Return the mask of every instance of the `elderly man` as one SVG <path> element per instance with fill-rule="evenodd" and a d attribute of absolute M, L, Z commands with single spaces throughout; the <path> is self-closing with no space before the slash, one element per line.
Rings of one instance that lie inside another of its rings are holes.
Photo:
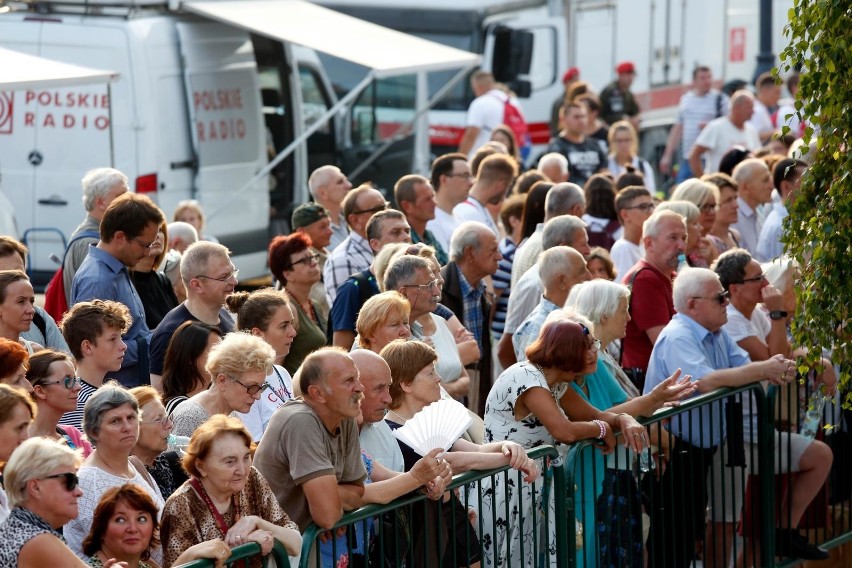
<path fill-rule="evenodd" d="M 471 378 L 468 402 L 468 407 L 482 417 L 486 399 L 492 383 L 492 353 L 489 333 L 491 306 L 483 279 L 494 274 L 502 257 L 499 251 L 496 236 L 488 226 L 474 221 L 468 221 L 460 225 L 454 232 L 451 240 L 450 253 L 451 261 L 440 271 L 444 280 L 442 295 L 444 305 L 457 315 L 466 328 L 474 335 L 481 353 L 481 359 L 467 368 Z"/>
<path fill-rule="evenodd" d="M 539 160 L 537 169 L 554 183 L 561 183 L 569 181 L 569 166 L 568 159 L 562 154 L 558 152 L 550 152 L 543 155 Z"/>
<path fill-rule="evenodd" d="M 237 271 L 230 259 L 230 251 L 222 245 L 208 241 L 199 241 L 188 248 L 182 257 L 180 269 L 182 281 L 186 290 L 187 298 L 184 302 L 168 312 L 154 331 L 151 341 L 150 360 L 151 384 L 156 387 L 160 386 L 166 349 L 175 330 L 186 321 L 198 321 L 219 327 L 224 334 L 235 330 L 233 319 L 224 307 L 226 297 L 232 293 L 238 282 Z"/>
<path fill-rule="evenodd" d="M 644 390 L 645 394 L 679 369 L 699 383 L 696 394 L 704 394 L 723 387 L 739 387 L 766 379 L 780 385 L 795 378 L 795 362 L 778 355 L 761 362 L 750 362 L 747 353 L 735 343 L 723 328 L 727 320 L 728 295 L 715 273 L 709 269 L 691 268 L 682 272 L 674 282 L 673 299 L 677 312 L 659 335 L 650 358 Z M 695 555 L 695 540 L 704 536 L 704 521 L 707 498 L 707 475 L 715 453 L 725 436 L 725 413 L 721 412 L 721 401 L 674 417 L 667 429 L 677 439 L 676 450 L 670 453 L 670 461 L 659 482 L 652 482 L 651 528 L 648 543 L 649 565 L 669 567 L 689 566 Z"/>
<path fill-rule="evenodd" d="M 359 310 L 366 300 L 379 292 L 371 259 L 371 265 L 366 269 L 353 274 L 341 285 L 331 309 L 329 331 L 332 344 L 348 350 L 352 347 L 355 337 L 355 325 Z M 366 234 L 372 254 L 377 254 L 388 243 L 410 242 L 409 226 L 403 214 L 396 210 L 390 209 L 375 213 L 366 224 Z"/>
<path fill-rule="evenodd" d="M 168 251 L 176 251 L 183 254 L 188 247 L 199 240 L 198 232 L 193 225 L 182 221 L 177 221 L 167 224 L 167 232 L 169 239 L 167 246 Z"/>
<path fill-rule="evenodd" d="M 328 210 L 317 203 L 307 203 L 301 205 L 294 210 L 291 219 L 291 227 L 294 232 L 299 232 L 309 237 L 312 243 L 311 248 L 312 253 L 318 255 L 318 265 L 321 275 L 329 255 L 328 247 L 332 236 L 331 221 Z M 324 282 L 321 280 L 313 285 L 310 292 L 310 298 L 318 306 L 318 317 L 323 321 L 327 320 L 330 308 L 325 292 Z"/>
<path fill-rule="evenodd" d="M 718 171 L 722 157 L 733 147 L 738 145 L 750 150 L 755 150 L 761 146 L 757 131 L 747 123 L 752 114 L 754 106 L 754 96 L 748 90 L 741 90 L 734 93 L 731 98 L 729 111 L 727 115 L 713 120 L 702 130 L 689 152 L 689 164 L 694 176 L 699 177 L 706 173 L 714 173 Z M 705 164 L 702 166 L 702 155 L 707 154 Z"/>
<path fill-rule="evenodd" d="M 311 522 L 325 529 L 331 528 L 342 516 L 344 511 L 356 509 L 362 505 L 366 472 L 361 456 L 356 419 L 359 415 L 364 388 L 359 379 L 359 372 L 348 353 L 338 348 L 326 347 L 309 354 L 300 368 L 299 379 L 302 398 L 289 401 L 274 414 L 254 456 L 254 466 L 264 475 L 281 506 L 303 532 Z"/>
<path fill-rule="evenodd" d="M 410 255 L 401 255 L 393 260 L 386 270 L 384 278 L 384 290 L 395 290 L 408 300 L 410 307 L 409 321 L 411 322 L 412 333 L 417 339 L 422 339 L 422 331 L 416 319 L 435 310 L 441 293 L 439 282 L 432 271 L 432 266 L 427 260 L 421 257 Z"/>
<path fill-rule="evenodd" d="M 756 250 L 756 255 L 759 260 L 766 262 L 779 257 L 784 254 L 784 245 L 781 240 L 784 232 L 783 224 L 788 214 L 788 207 L 794 200 L 801 186 L 802 178 L 807 168 L 807 164 L 803 160 L 783 159 L 776 164 L 773 170 L 773 182 L 780 196 L 780 201 L 771 205 L 772 209 L 766 217 L 759 234 Z"/>
<path fill-rule="evenodd" d="M 131 193 L 126 193 L 113 201 L 103 214 L 100 225 L 100 239 L 97 245 L 90 245 L 88 255 L 75 274 L 71 290 L 71 304 L 94 299 L 111 300 L 123 303 L 130 311 L 133 323 L 122 337 L 127 346 L 121 369 L 113 376 L 126 386 L 132 387 L 147 383 L 149 368 L 147 358 L 151 332 L 145 322 L 144 306 L 130 279 L 128 270 L 149 254 L 150 249 L 156 242 L 159 227 L 164 221 L 163 213 L 147 196 Z"/>
<path fill-rule="evenodd" d="M 514 159 L 504 154 L 497 153 L 486 157 L 481 163 L 474 183 L 466 200 L 456 206 L 453 211 L 454 217 L 461 222 L 468 221 L 476 221 L 484 224 L 490 228 L 495 235 L 499 235 L 500 231 L 487 206 L 499 206 L 503 201 L 514 180 L 518 173 L 518 167 Z"/>
<path fill-rule="evenodd" d="M 668 324 L 675 312 L 672 297 L 672 283 L 678 264 L 678 257 L 685 252 L 687 231 L 684 218 L 673 211 L 658 211 L 644 222 L 642 240 L 645 251 L 644 257 L 631 268 L 622 278 L 622 283 L 630 287 L 632 291 L 629 306 L 631 318 L 627 325 L 626 334 L 622 341 L 622 367 L 640 391 L 645 383 L 645 374 L 653 347 L 660 332 Z"/>
<path fill-rule="evenodd" d="M 512 337 L 516 361 L 526 361 L 526 349 L 537 337 L 548 315 L 552 312 L 563 307 L 573 286 L 591 278 L 583 255 L 570 246 L 554 246 L 542 253 L 538 262 L 542 293 L 540 302 L 518 328 Z"/>
<path fill-rule="evenodd" d="M 773 185 L 772 177 L 768 167 L 762 159 L 751 158 L 741 161 L 734 169 L 732 175 L 738 186 L 738 221 L 730 226 L 740 234 L 739 245 L 746 249 L 752 254 L 756 254 L 759 236 L 763 225 L 763 219 L 760 213 L 761 206 L 770 202 Z"/>
<path fill-rule="evenodd" d="M 351 183 L 337 167 L 330 165 L 318 167 L 311 175 L 308 181 L 309 190 L 314 200 L 328 211 L 331 223 L 332 235 L 328 246 L 329 250 L 333 250 L 346 239 L 349 233 L 347 218 L 342 210 L 342 204 L 347 193 L 352 187 Z"/>
<path fill-rule="evenodd" d="M 63 283 L 67 304 L 71 306 L 71 293 L 74 276 L 88 254 L 89 245 L 97 243 L 99 235 L 99 226 L 105 212 L 114 199 L 128 192 L 128 178 L 121 172 L 112 168 L 97 168 L 87 172 L 82 180 L 83 203 L 87 213 L 84 221 L 75 229 L 70 238 L 63 262 Z"/>
<path fill-rule="evenodd" d="M 504 369 L 516 362 L 513 341 L 513 335 L 527 317 L 535 308 L 540 299 L 543 290 L 540 275 L 540 263 L 536 262 L 519 280 L 517 286 L 512 289 L 507 311 L 506 323 L 498 348 L 498 358 Z M 558 246 L 569 246 L 585 257 L 590 253 L 585 221 L 572 215 L 562 215 L 547 221 L 542 232 L 542 245 L 545 251 Z"/>
<path fill-rule="evenodd" d="M 473 176 L 465 154 L 449 153 L 436 158 L 432 163 L 431 174 L 431 182 L 436 194 L 436 201 L 435 218 L 427 222 L 426 228 L 431 232 L 445 251 L 449 250 L 449 243 L 453 230 L 461 223 L 453 215 L 454 208 L 467 199 L 469 191 L 473 184 Z"/>
<path fill-rule="evenodd" d="M 419 175 L 412 174 L 404 176 L 397 181 L 394 188 L 394 196 L 398 206 L 405 215 L 411 229 L 412 243 L 423 243 L 435 249 L 435 254 L 440 266 L 447 264 L 448 258 L 444 248 L 427 228 L 427 223 L 436 217 L 436 193 L 428 179 Z"/>
<path fill-rule="evenodd" d="M 345 280 L 353 274 L 367 269 L 372 262 L 373 254 L 366 232 L 367 223 L 373 215 L 388 208 L 388 203 L 380 192 L 368 185 L 362 185 L 347 194 L 343 202 L 343 214 L 350 228 L 349 235 L 332 252 L 323 269 L 323 279 L 325 286 L 328 305 L 333 305 L 338 290 Z"/>

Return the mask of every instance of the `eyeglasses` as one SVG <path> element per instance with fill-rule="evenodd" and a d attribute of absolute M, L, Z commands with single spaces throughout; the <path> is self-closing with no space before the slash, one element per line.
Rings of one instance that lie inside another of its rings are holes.
<path fill-rule="evenodd" d="M 416 284 L 402 285 L 402 287 L 409 288 L 416 288 L 420 291 L 430 291 L 433 287 L 438 288 L 439 280 L 435 279 L 426 284 L 422 284 L 418 285 Z"/>
<path fill-rule="evenodd" d="M 702 213 L 709 213 L 716 210 L 717 206 L 716 203 L 708 203 L 703 205 L 699 208 Z"/>
<path fill-rule="evenodd" d="M 152 242 L 149 244 L 144 244 L 144 241 L 140 241 L 140 237 L 136 237 L 131 240 L 133 241 L 140 246 L 145 249 L 150 249 L 156 245 L 157 244 L 157 240 L 156 239 Z"/>
<path fill-rule="evenodd" d="M 253 395 L 264 391 L 270 387 L 270 383 L 266 382 L 259 384 L 246 385 L 237 379 L 232 377 L 228 377 L 233 381 L 243 387 L 249 395 Z"/>
<path fill-rule="evenodd" d="M 140 424 L 156 424 L 161 426 L 165 426 L 168 423 L 172 422 L 172 418 L 167 415 L 157 419 L 140 421 Z"/>
<path fill-rule="evenodd" d="M 79 480 L 76 474 L 72 472 L 67 472 L 65 473 L 58 474 L 47 476 L 41 479 L 47 479 L 62 478 L 64 481 L 65 489 L 70 492 L 77 488 Z"/>
<path fill-rule="evenodd" d="M 36 385 L 47 386 L 57 384 L 62 384 L 67 389 L 72 389 L 76 386 L 81 385 L 81 379 L 78 377 L 67 376 L 62 379 L 54 381 L 39 383 Z"/>
<path fill-rule="evenodd" d="M 729 291 L 723 291 L 714 296 L 708 297 L 703 297 L 699 296 L 695 297 L 692 297 L 692 299 L 699 299 L 712 300 L 716 301 L 720 305 L 724 305 L 729 299 Z"/>
<path fill-rule="evenodd" d="M 762 282 L 767 279 L 765 275 L 766 274 L 762 273 L 752 278 L 744 278 L 742 281 L 743 285 L 744 284 L 752 282 Z"/>
<path fill-rule="evenodd" d="M 309 265 L 318 263 L 320 257 L 319 253 L 310 255 L 290 263 L 291 267 L 304 263 Z"/>
<path fill-rule="evenodd" d="M 226 276 L 217 278 L 218 277 L 214 277 L 203 275 L 198 275 L 194 278 L 201 278 L 218 281 L 224 283 L 225 283 L 232 279 L 238 281 L 239 270 L 237 269 L 233 271 L 233 272 Z"/>
<path fill-rule="evenodd" d="M 636 205 L 623 208 L 629 210 L 639 209 L 640 210 L 647 213 L 653 210 L 655 206 L 653 203 L 644 203 Z"/>
<path fill-rule="evenodd" d="M 368 213 L 374 214 L 385 210 L 389 207 L 390 203 L 386 201 L 382 204 L 369 209 L 359 210 L 354 211 L 350 214 L 354 215 L 358 215 Z"/>

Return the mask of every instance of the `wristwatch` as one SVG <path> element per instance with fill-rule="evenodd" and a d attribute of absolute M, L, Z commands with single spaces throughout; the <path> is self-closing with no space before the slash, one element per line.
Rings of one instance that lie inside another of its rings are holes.
<path fill-rule="evenodd" d="M 769 315 L 770 319 L 775 320 L 780 320 L 785 318 L 789 315 L 787 311 L 779 310 L 774 310 L 769 312 Z"/>

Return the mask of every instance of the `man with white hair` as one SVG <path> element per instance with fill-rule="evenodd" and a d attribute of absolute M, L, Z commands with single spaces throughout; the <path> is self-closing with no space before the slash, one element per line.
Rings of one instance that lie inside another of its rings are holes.
<path fill-rule="evenodd" d="M 199 240 L 199 236 L 195 227 L 188 223 L 180 221 L 177 221 L 167 224 L 167 231 L 169 238 L 167 245 L 167 250 L 170 251 L 174 250 L 183 254 L 189 246 Z"/>
<path fill-rule="evenodd" d="M 540 263 L 536 262 L 519 280 L 516 287 L 512 287 L 512 293 L 509 300 L 504 331 L 498 346 L 498 357 L 501 364 L 505 368 L 516 362 L 513 344 L 513 335 L 527 316 L 533 311 L 542 294 L 542 282 L 540 278 Z M 545 251 L 558 246 L 567 246 L 572 248 L 584 257 L 590 253 L 585 221 L 573 215 L 562 215 L 546 221 L 542 235 L 542 247 Z"/>
<path fill-rule="evenodd" d="M 562 154 L 558 152 L 551 152 L 543 155 L 539 160 L 537 169 L 554 183 L 560 183 L 569 181 L 569 166 L 567 158 Z"/>
<path fill-rule="evenodd" d="M 548 315 L 552 312 L 563 307 L 574 285 L 589 280 L 590 276 L 584 256 L 572 247 L 559 245 L 544 251 L 538 259 L 539 273 L 542 290 L 540 302 L 511 336 L 517 361 L 526 361 L 526 349 L 537 337 Z"/>
<path fill-rule="evenodd" d="M 494 274 L 502 257 L 495 233 L 487 226 L 474 220 L 460 224 L 453 233 L 450 244 L 450 261 L 441 271 L 444 281 L 442 296 L 444 305 L 457 315 L 466 328 L 474 335 L 482 356 L 478 362 L 468 366 L 470 381 L 468 408 L 483 417 L 485 401 L 492 385 L 492 352 L 489 332 L 490 324 L 491 303 L 486 293 L 485 278 Z"/>
<path fill-rule="evenodd" d="M 128 178 L 121 172 L 112 168 L 97 168 L 87 172 L 81 181 L 83 194 L 82 199 L 87 214 L 84 220 L 71 235 L 64 257 L 62 266 L 63 270 L 62 277 L 67 304 L 71 307 L 71 292 L 74 276 L 88 253 L 90 244 L 96 244 L 99 240 L 98 234 L 100 222 L 107 208 L 115 198 L 129 191 Z"/>
<path fill-rule="evenodd" d="M 626 334 L 622 341 L 622 367 L 640 391 L 644 384 L 644 377 L 650 355 L 659 334 L 675 313 L 672 297 L 672 281 L 675 275 L 680 255 L 685 253 L 687 232 L 685 219 L 673 211 L 660 211 L 655 213 L 644 222 L 642 241 L 645 250 L 644 257 L 623 276 L 622 283 L 631 288 L 630 310 L 631 318 L 627 325 Z"/>
<path fill-rule="evenodd" d="M 713 120 L 702 130 L 690 151 L 688 160 L 694 176 L 699 178 L 705 173 L 714 173 L 718 171 L 722 157 L 733 147 L 738 145 L 750 150 L 757 150 L 761 145 L 757 131 L 747 121 L 751 118 L 754 106 L 754 96 L 750 91 L 741 90 L 734 93 L 731 98 L 728 114 Z M 706 153 L 706 163 L 702 165 L 702 156 Z"/>
<path fill-rule="evenodd" d="M 795 362 L 779 354 L 760 362 L 751 362 L 746 351 L 736 344 L 723 327 L 727 321 L 728 294 L 714 271 L 701 268 L 690 268 L 680 273 L 674 283 L 673 300 L 677 312 L 659 335 L 650 358 L 644 390 L 645 395 L 679 368 L 683 375 L 690 375 L 698 385 L 696 395 L 711 392 L 724 387 L 736 388 L 763 380 L 782 385 L 795 379 Z M 659 482 L 654 481 L 651 506 L 651 526 L 648 541 L 649 565 L 667 567 L 688 566 L 695 557 L 695 540 L 703 538 L 707 495 L 707 475 L 715 453 L 725 437 L 726 419 L 721 400 L 704 408 L 690 411 L 673 417 L 667 431 L 677 438 L 676 451 L 670 452 L 668 465 Z"/>
<path fill-rule="evenodd" d="M 759 237 L 763 222 L 759 209 L 762 205 L 770 203 L 773 186 L 773 181 L 768 167 L 763 160 L 756 158 L 749 158 L 741 162 L 734 168 L 732 175 L 738 186 L 738 221 L 730 226 L 740 233 L 739 245 L 749 251 L 752 255 L 756 254 Z"/>
<path fill-rule="evenodd" d="M 328 250 L 330 251 L 337 247 L 349 234 L 349 229 L 342 211 L 342 202 L 347 193 L 352 187 L 351 183 L 338 167 L 331 165 L 325 165 L 316 169 L 310 176 L 308 182 L 310 192 L 314 200 L 328 210 L 331 221 L 332 234 Z"/>

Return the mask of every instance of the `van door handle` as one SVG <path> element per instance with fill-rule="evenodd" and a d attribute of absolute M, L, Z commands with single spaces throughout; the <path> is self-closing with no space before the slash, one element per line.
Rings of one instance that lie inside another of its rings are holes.
<path fill-rule="evenodd" d="M 38 199 L 38 203 L 42 205 L 59 206 L 67 206 L 69 201 L 56 197 L 52 197 L 47 199 Z"/>

